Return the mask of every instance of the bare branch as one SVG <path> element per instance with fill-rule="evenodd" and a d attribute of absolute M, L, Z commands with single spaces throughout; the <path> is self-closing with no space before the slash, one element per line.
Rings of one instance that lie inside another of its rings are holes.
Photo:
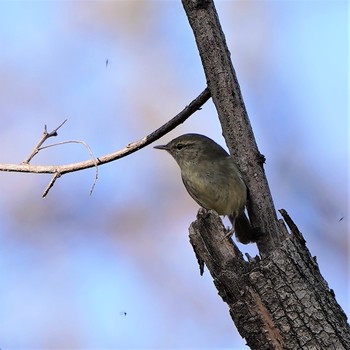
<path fill-rule="evenodd" d="M 44 129 L 42 137 L 34 148 L 29 156 L 23 162 L 23 164 L 29 164 L 29 163 L 32 159 L 42 148 L 40 148 L 43 143 L 49 138 L 51 137 L 55 137 L 59 134 L 57 132 L 59 128 L 60 128 L 66 123 L 67 119 L 65 119 L 59 126 L 52 131 L 51 132 L 47 132 L 47 125 L 44 125 Z"/>
<path fill-rule="evenodd" d="M 67 140 L 69 141 L 64 141 L 42 147 L 39 148 L 38 151 L 44 149 L 61 145 L 65 144 L 74 143 L 82 144 L 88 151 L 91 159 L 94 162 L 96 171 L 95 174 L 94 180 L 90 191 L 90 196 L 92 193 L 98 178 L 98 167 L 97 160 L 92 151 L 90 147 L 85 141 L 73 140 Z M 45 190 L 43 196 L 44 197 L 46 196 L 53 185 L 55 181 L 58 177 L 57 178 L 56 173 L 54 177 L 48 186 Z"/>
<path fill-rule="evenodd" d="M 53 177 L 48 185 L 44 191 L 42 195 L 42 198 L 45 198 L 47 195 L 50 189 L 52 188 L 56 181 L 61 175 L 60 173 L 56 173 Z"/>
<path fill-rule="evenodd" d="M 247 204 L 247 209 L 252 226 L 262 233 L 257 243 L 261 255 L 268 255 L 280 242 L 281 236 L 277 222 L 277 216 L 262 162 L 264 158 L 259 151 L 249 119 L 235 71 L 233 67 L 231 57 L 213 0 L 198 1 L 188 0 L 182 0 L 183 5 L 194 34 L 206 77 L 207 84 L 211 92 L 213 102 L 217 110 L 225 140 L 229 150 L 236 160 L 238 167 L 247 186 L 249 194 L 249 200 Z"/>
<path fill-rule="evenodd" d="M 0 171 L 30 173 L 42 174 L 43 173 L 55 175 L 53 179 L 45 191 L 43 196 L 45 196 L 53 185 L 57 178 L 65 174 L 82 170 L 108 163 L 124 157 L 145 147 L 163 136 L 175 128 L 182 123 L 205 104 L 211 96 L 208 87 L 201 94 L 172 119 L 153 132 L 138 141 L 130 143 L 124 148 L 109 154 L 86 161 L 63 165 L 33 165 L 29 164 L 28 159 L 30 161 L 33 157 L 28 157 L 27 161 L 20 164 L 0 164 Z M 51 136 L 55 136 L 54 133 L 65 123 L 63 123 L 52 132 L 47 134 L 53 134 Z M 39 149 L 42 144 L 47 138 L 47 136 L 44 141 L 38 144 L 35 148 Z"/>

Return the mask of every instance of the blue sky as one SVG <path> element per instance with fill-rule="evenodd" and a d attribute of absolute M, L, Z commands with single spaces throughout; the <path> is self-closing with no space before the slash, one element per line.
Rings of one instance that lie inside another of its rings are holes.
<path fill-rule="evenodd" d="M 44 201 L 40 197 L 50 178 L 46 176 L 0 173 L 0 253 L 1 289 L 0 344 L 1 348 L 115 348 L 244 348 L 244 344 L 230 319 L 226 305 L 219 298 L 208 271 L 201 278 L 193 252 L 188 242 L 188 227 L 195 218 L 198 207 L 184 191 L 175 161 L 149 147 L 131 156 L 100 168 L 98 181 L 93 194 L 89 196 L 94 170 L 67 175 L 60 179 Z M 56 140 L 85 140 L 97 156 L 107 154 L 145 136 L 174 116 L 205 88 L 205 78 L 192 34 L 180 2 L 164 2 L 2 1 L 0 5 L 0 79 L 2 125 L 0 139 L 2 148 L 1 163 L 19 163 L 28 155 L 42 133 L 44 124 L 52 130 L 68 117 Z M 265 168 L 277 209 L 286 208 L 305 236 L 312 255 L 317 256 L 321 271 L 345 311 L 349 314 L 348 285 L 349 222 L 348 25 L 348 3 L 344 1 L 218 1 L 216 5 L 259 148 L 268 160 Z M 202 110 L 157 143 L 163 143 L 182 133 L 197 132 L 206 134 L 224 146 L 217 114 L 209 101 Z M 43 151 L 33 160 L 33 164 L 65 164 L 90 158 L 85 149 L 78 145 L 68 145 Z M 241 247 L 243 251 L 255 252 L 255 247 Z"/>

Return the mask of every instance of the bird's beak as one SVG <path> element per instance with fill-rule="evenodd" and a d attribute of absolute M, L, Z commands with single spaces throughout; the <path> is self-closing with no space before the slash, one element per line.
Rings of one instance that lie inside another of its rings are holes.
<path fill-rule="evenodd" d="M 158 145 L 153 147 L 156 149 L 165 150 L 167 150 L 168 152 L 169 148 L 167 145 L 166 145 Z"/>

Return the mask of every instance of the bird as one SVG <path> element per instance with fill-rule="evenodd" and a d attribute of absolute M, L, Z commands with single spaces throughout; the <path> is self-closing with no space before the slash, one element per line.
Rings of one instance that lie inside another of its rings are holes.
<path fill-rule="evenodd" d="M 239 242 L 246 244 L 256 241 L 255 233 L 245 212 L 245 208 L 247 201 L 248 192 L 247 187 L 237 166 L 233 158 L 219 145 L 214 141 L 208 137 L 200 134 L 193 133 L 189 133 L 177 137 L 165 145 L 159 145 L 154 147 L 155 149 L 166 150 L 175 160 L 180 167 L 182 180 L 185 187 L 190 196 L 202 207 L 208 210 L 213 210 L 220 215 L 228 217 L 232 224 L 232 229 L 229 233 L 230 236 L 234 232 Z"/>

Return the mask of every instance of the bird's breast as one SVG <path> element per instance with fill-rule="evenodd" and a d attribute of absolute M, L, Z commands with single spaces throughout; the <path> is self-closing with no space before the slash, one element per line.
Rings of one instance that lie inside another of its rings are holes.
<path fill-rule="evenodd" d="M 243 210 L 247 199 L 247 190 L 238 170 L 235 166 L 233 168 L 230 164 L 223 166 L 217 166 L 218 164 L 215 166 L 207 166 L 201 167 L 200 165 L 191 169 L 186 169 L 189 171 L 182 171 L 182 180 L 188 192 L 195 201 L 201 206 L 205 208 L 214 210 L 220 215 L 229 215 Z"/>

